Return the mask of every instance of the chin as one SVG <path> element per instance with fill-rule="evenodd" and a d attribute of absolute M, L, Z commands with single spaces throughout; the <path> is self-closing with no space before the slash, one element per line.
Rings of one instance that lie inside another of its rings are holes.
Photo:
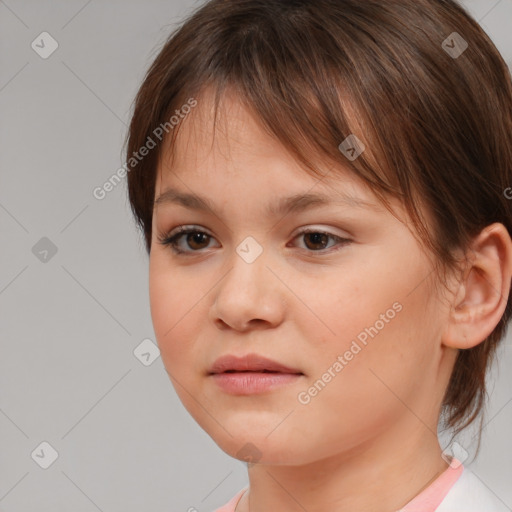
<path fill-rule="evenodd" d="M 271 465 L 294 465 L 302 463 L 302 456 L 300 452 L 300 442 L 295 446 L 288 444 L 291 440 L 284 428 L 280 435 L 270 429 L 263 431 L 256 431 L 250 428 L 250 423 L 247 428 L 236 430 L 232 427 L 227 429 L 231 436 L 220 427 L 214 429 L 207 432 L 216 444 L 228 455 L 236 459 L 250 463 L 255 463 Z M 269 437 L 269 432 L 273 432 Z"/>

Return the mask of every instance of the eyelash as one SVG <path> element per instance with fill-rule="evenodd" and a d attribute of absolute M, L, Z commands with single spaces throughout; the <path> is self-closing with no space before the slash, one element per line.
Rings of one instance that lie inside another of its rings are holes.
<path fill-rule="evenodd" d="M 194 250 L 188 251 L 179 249 L 177 245 L 178 241 L 184 236 L 191 233 L 200 233 L 206 235 L 207 237 L 214 238 L 210 234 L 197 228 L 180 226 L 177 233 L 171 234 L 172 232 L 162 234 L 157 237 L 159 242 L 160 243 L 165 246 L 169 246 L 174 253 L 178 255 L 186 255 L 189 253 L 199 253 L 203 250 Z M 333 251 L 332 248 L 317 250 L 304 249 L 309 252 L 324 254 L 327 252 L 333 252 L 339 250 L 344 246 L 349 244 L 351 240 L 337 236 L 325 231 L 317 229 L 306 229 L 296 234 L 294 239 L 307 234 L 320 234 L 325 235 L 333 239 L 337 240 L 341 247 Z"/>

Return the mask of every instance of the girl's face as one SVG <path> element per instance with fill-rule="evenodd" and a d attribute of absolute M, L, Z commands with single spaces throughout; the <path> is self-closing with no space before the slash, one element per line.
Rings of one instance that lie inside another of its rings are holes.
<path fill-rule="evenodd" d="M 181 127 L 172 168 L 165 150 L 158 173 L 154 199 L 173 189 L 155 205 L 150 260 L 150 299 L 152 319 L 163 362 L 183 404 L 204 430 L 231 456 L 272 464 L 303 464 L 338 454 L 351 457 L 385 444 L 399 450 L 413 438 L 435 440 L 439 409 L 456 353 L 442 345 L 442 329 L 448 309 L 434 292 L 432 266 L 408 227 L 380 205 L 370 192 L 343 167 L 344 157 L 340 152 L 340 165 L 321 181 L 303 172 L 290 154 L 264 131 L 245 108 L 225 95 L 226 130 L 218 129 L 212 146 L 213 123 L 205 96 Z M 300 374 L 281 380 L 278 386 L 242 391 L 220 387 L 219 378 L 210 375 L 211 366 L 220 356 L 257 354 L 297 370 Z M 326 202 L 299 200 L 289 212 L 279 209 L 291 195 L 325 195 Z M 176 233 L 180 225 L 195 231 L 173 239 L 180 254 L 158 240 Z M 212 210 L 200 208 L 198 200 L 177 201 L 176 194 L 201 196 Z M 399 204 L 393 203 L 401 219 L 405 218 Z"/>

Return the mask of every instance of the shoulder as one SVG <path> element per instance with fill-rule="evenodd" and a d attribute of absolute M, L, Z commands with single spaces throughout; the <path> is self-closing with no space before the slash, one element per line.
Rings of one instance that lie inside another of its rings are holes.
<path fill-rule="evenodd" d="M 465 467 L 461 475 L 450 490 L 436 510 L 436 512 L 512 512 L 512 510 L 489 488 L 471 471 Z"/>
<path fill-rule="evenodd" d="M 236 506 L 247 489 L 247 487 L 245 487 L 238 492 L 228 503 L 212 512 L 234 512 L 236 507 Z"/>

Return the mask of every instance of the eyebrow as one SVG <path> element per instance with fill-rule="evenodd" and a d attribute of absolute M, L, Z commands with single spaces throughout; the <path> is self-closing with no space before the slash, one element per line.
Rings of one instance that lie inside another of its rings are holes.
<path fill-rule="evenodd" d="M 369 209 L 377 212 L 382 211 L 379 205 L 345 193 L 339 192 L 332 196 L 324 194 L 314 194 L 310 193 L 293 195 L 288 197 L 282 198 L 276 203 L 267 205 L 265 212 L 267 216 L 282 216 L 291 213 L 295 213 L 316 207 L 330 205 L 340 205 L 363 209 Z M 217 213 L 216 207 L 212 201 L 206 197 L 191 193 L 186 193 L 173 188 L 167 188 L 154 202 L 154 209 L 163 204 L 178 204 L 188 209 L 202 211 L 210 211 Z"/>

